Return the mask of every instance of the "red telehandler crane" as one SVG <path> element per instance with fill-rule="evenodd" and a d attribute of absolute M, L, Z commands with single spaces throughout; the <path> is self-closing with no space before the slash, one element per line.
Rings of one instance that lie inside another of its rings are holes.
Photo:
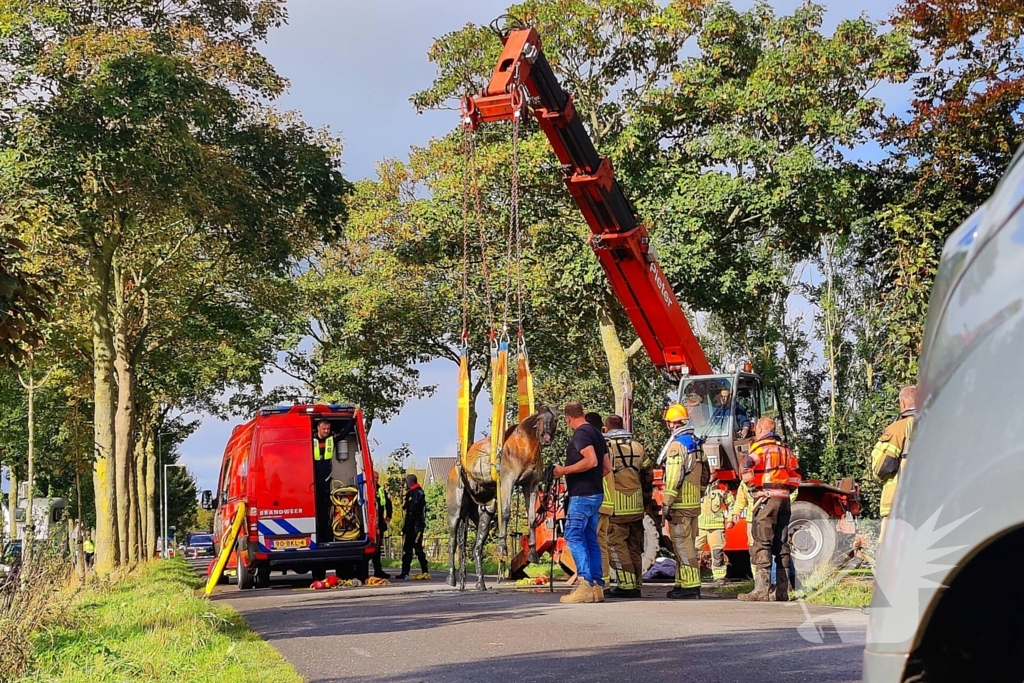
<path fill-rule="evenodd" d="M 505 16 L 491 24 L 504 46 L 488 83 L 478 94 L 465 96 L 461 105 L 464 126 L 474 130 L 484 123 L 509 120 L 530 110 L 549 141 L 561 165 L 564 182 L 592 232 L 590 243 L 607 276 L 612 290 L 623 307 L 648 355 L 663 377 L 677 387 L 680 402 L 686 403 L 712 469 L 713 485 L 735 491 L 740 481 L 740 463 L 749 450 L 753 423 L 764 414 L 775 418 L 782 438 L 788 437 L 777 391 L 766 388 L 748 364 L 715 375 L 679 303 L 660 266 L 645 226 L 640 222 L 617 180 L 609 158 L 600 155 L 574 107 L 572 96 L 563 90 L 544 54 L 537 31 Z M 859 488 L 852 479 L 843 479 L 833 486 L 819 480 L 804 480 L 799 487 L 790 529 L 793 559 L 798 572 L 809 572 L 833 561 L 852 545 L 856 529 L 855 516 L 860 513 Z M 537 552 L 558 552 L 562 544 L 555 533 L 557 509 L 542 500 L 537 523 Z M 745 524 L 742 520 L 725 535 L 732 574 L 749 570 Z M 525 538 L 524 551 L 511 562 L 511 574 L 526 565 Z M 658 548 L 646 547 L 644 560 L 652 562 Z"/>

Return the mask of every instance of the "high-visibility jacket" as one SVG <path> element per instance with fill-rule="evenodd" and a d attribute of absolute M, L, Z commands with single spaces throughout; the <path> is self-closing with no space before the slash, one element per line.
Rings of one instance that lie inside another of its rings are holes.
<path fill-rule="evenodd" d="M 773 432 L 751 443 L 750 452 L 744 462 L 744 480 L 755 490 L 762 490 L 770 497 L 789 497 L 792 491 L 799 486 L 801 479 L 799 472 L 799 464 L 794 454 Z"/>
<path fill-rule="evenodd" d="M 650 499 L 653 487 L 653 465 L 647 457 L 642 445 L 633 439 L 632 435 L 624 430 L 613 430 L 605 435 L 612 468 L 611 476 L 614 482 L 614 492 L 609 491 L 609 486 L 605 483 L 605 497 L 602 504 L 602 513 L 607 510 L 622 522 L 640 518 L 643 514 L 645 502 Z"/>
<path fill-rule="evenodd" d="M 888 426 L 875 444 L 871 452 L 873 474 L 878 479 L 884 482 L 881 494 L 880 509 L 880 516 L 884 517 L 889 515 L 896 490 L 898 477 L 903 467 L 912 436 L 915 418 L 915 411 L 911 409 L 901 413 L 900 418 Z"/>
<path fill-rule="evenodd" d="M 320 440 L 314 436 L 313 443 L 313 457 L 314 461 L 329 461 L 333 459 L 334 455 L 334 449 L 335 445 L 333 436 L 328 436 L 325 440 L 325 445 L 322 455 L 320 449 Z"/>
<path fill-rule="evenodd" d="M 731 492 L 714 487 L 704 496 L 701 505 L 701 513 L 698 520 L 698 529 L 707 530 L 724 529 L 726 517 L 735 498 Z"/>
<path fill-rule="evenodd" d="M 698 516 L 700 511 L 701 493 L 700 480 L 703 466 L 697 455 L 697 443 L 693 435 L 693 427 L 685 427 L 672 435 L 665 451 L 666 461 L 665 486 L 663 504 L 669 506 L 671 510 L 677 510 L 685 513 L 685 516 Z"/>
<path fill-rule="evenodd" d="M 83 543 L 83 549 L 85 553 L 94 554 L 95 552 L 95 543 L 91 540 L 85 540 Z"/>
<path fill-rule="evenodd" d="M 755 500 L 747 484 L 742 482 L 738 489 L 730 510 L 730 516 L 738 516 L 742 514 L 748 523 L 752 521 Z"/>

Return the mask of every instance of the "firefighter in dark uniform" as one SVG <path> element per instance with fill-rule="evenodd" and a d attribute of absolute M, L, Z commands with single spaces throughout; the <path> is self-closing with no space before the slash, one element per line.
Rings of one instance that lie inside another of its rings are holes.
<path fill-rule="evenodd" d="M 644 510 L 651 505 L 653 490 L 653 465 L 647 457 L 641 444 L 635 440 L 630 432 L 625 430 L 623 419 L 616 415 L 610 415 L 604 422 L 605 437 L 612 466 L 615 490 L 611 493 L 613 510 L 610 520 L 608 539 L 611 566 L 616 570 L 618 586 L 607 593 L 610 598 L 641 598 L 643 544 L 644 540 Z"/>
<path fill-rule="evenodd" d="M 905 386 L 899 392 L 900 416 L 895 422 L 886 427 L 883 433 L 875 444 L 871 454 L 873 474 L 879 480 L 883 482 L 880 505 L 880 516 L 882 520 L 880 539 L 884 534 L 896 491 L 899 475 L 903 467 L 912 436 L 915 418 L 916 386 Z"/>
<path fill-rule="evenodd" d="M 391 576 L 385 572 L 382 566 L 381 561 L 384 539 L 393 515 L 393 506 L 384 486 L 381 484 L 379 474 L 374 472 L 374 484 L 376 491 L 377 529 L 377 548 L 372 558 L 375 577 L 387 579 Z"/>
<path fill-rule="evenodd" d="M 429 573 L 428 563 L 423 547 L 423 536 L 426 524 L 426 496 L 415 474 L 408 474 L 406 478 L 408 488 L 403 506 L 405 515 L 403 527 L 403 546 L 402 571 L 399 580 L 408 580 L 413 554 L 418 558 L 423 576 Z"/>
<path fill-rule="evenodd" d="M 738 595 L 740 601 L 770 601 L 772 557 L 777 557 L 782 570 L 776 575 L 775 601 L 788 601 L 790 558 L 788 528 L 791 517 L 791 494 L 800 484 L 799 464 L 792 452 L 774 432 L 775 423 L 772 418 L 762 417 L 755 426 L 755 439 L 750 445 L 750 452 L 742 464 L 742 479 L 751 489 L 754 500 L 753 529 L 753 561 L 755 572 L 755 587 L 753 591 Z"/>

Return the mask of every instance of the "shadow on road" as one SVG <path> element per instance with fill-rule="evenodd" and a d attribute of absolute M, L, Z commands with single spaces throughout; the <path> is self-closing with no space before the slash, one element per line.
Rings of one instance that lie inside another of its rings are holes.
<path fill-rule="evenodd" d="M 766 629 L 729 635 L 699 636 L 652 640 L 641 646 L 635 643 L 600 647 L 578 647 L 580 641 L 586 642 L 586 627 L 566 637 L 564 642 L 551 642 L 549 652 L 496 656 L 481 660 L 424 667 L 413 672 L 361 677 L 364 682 L 418 683 L 435 682 L 451 683 L 511 680 L 521 683 L 547 681 L 566 682 L 674 681 L 708 683 L 784 683 L 853 683 L 860 680 L 860 646 L 843 644 L 837 637 L 834 643 L 811 645 L 785 629 Z M 309 678 L 310 683 L 327 683 L 341 678 Z"/>

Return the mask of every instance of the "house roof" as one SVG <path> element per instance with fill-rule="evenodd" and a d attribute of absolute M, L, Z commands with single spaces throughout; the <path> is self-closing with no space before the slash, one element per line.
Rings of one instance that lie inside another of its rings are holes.
<path fill-rule="evenodd" d="M 458 458 L 454 456 L 443 456 L 439 457 L 430 457 L 428 460 L 428 483 L 443 482 L 445 481 L 450 470 L 456 465 Z"/>

